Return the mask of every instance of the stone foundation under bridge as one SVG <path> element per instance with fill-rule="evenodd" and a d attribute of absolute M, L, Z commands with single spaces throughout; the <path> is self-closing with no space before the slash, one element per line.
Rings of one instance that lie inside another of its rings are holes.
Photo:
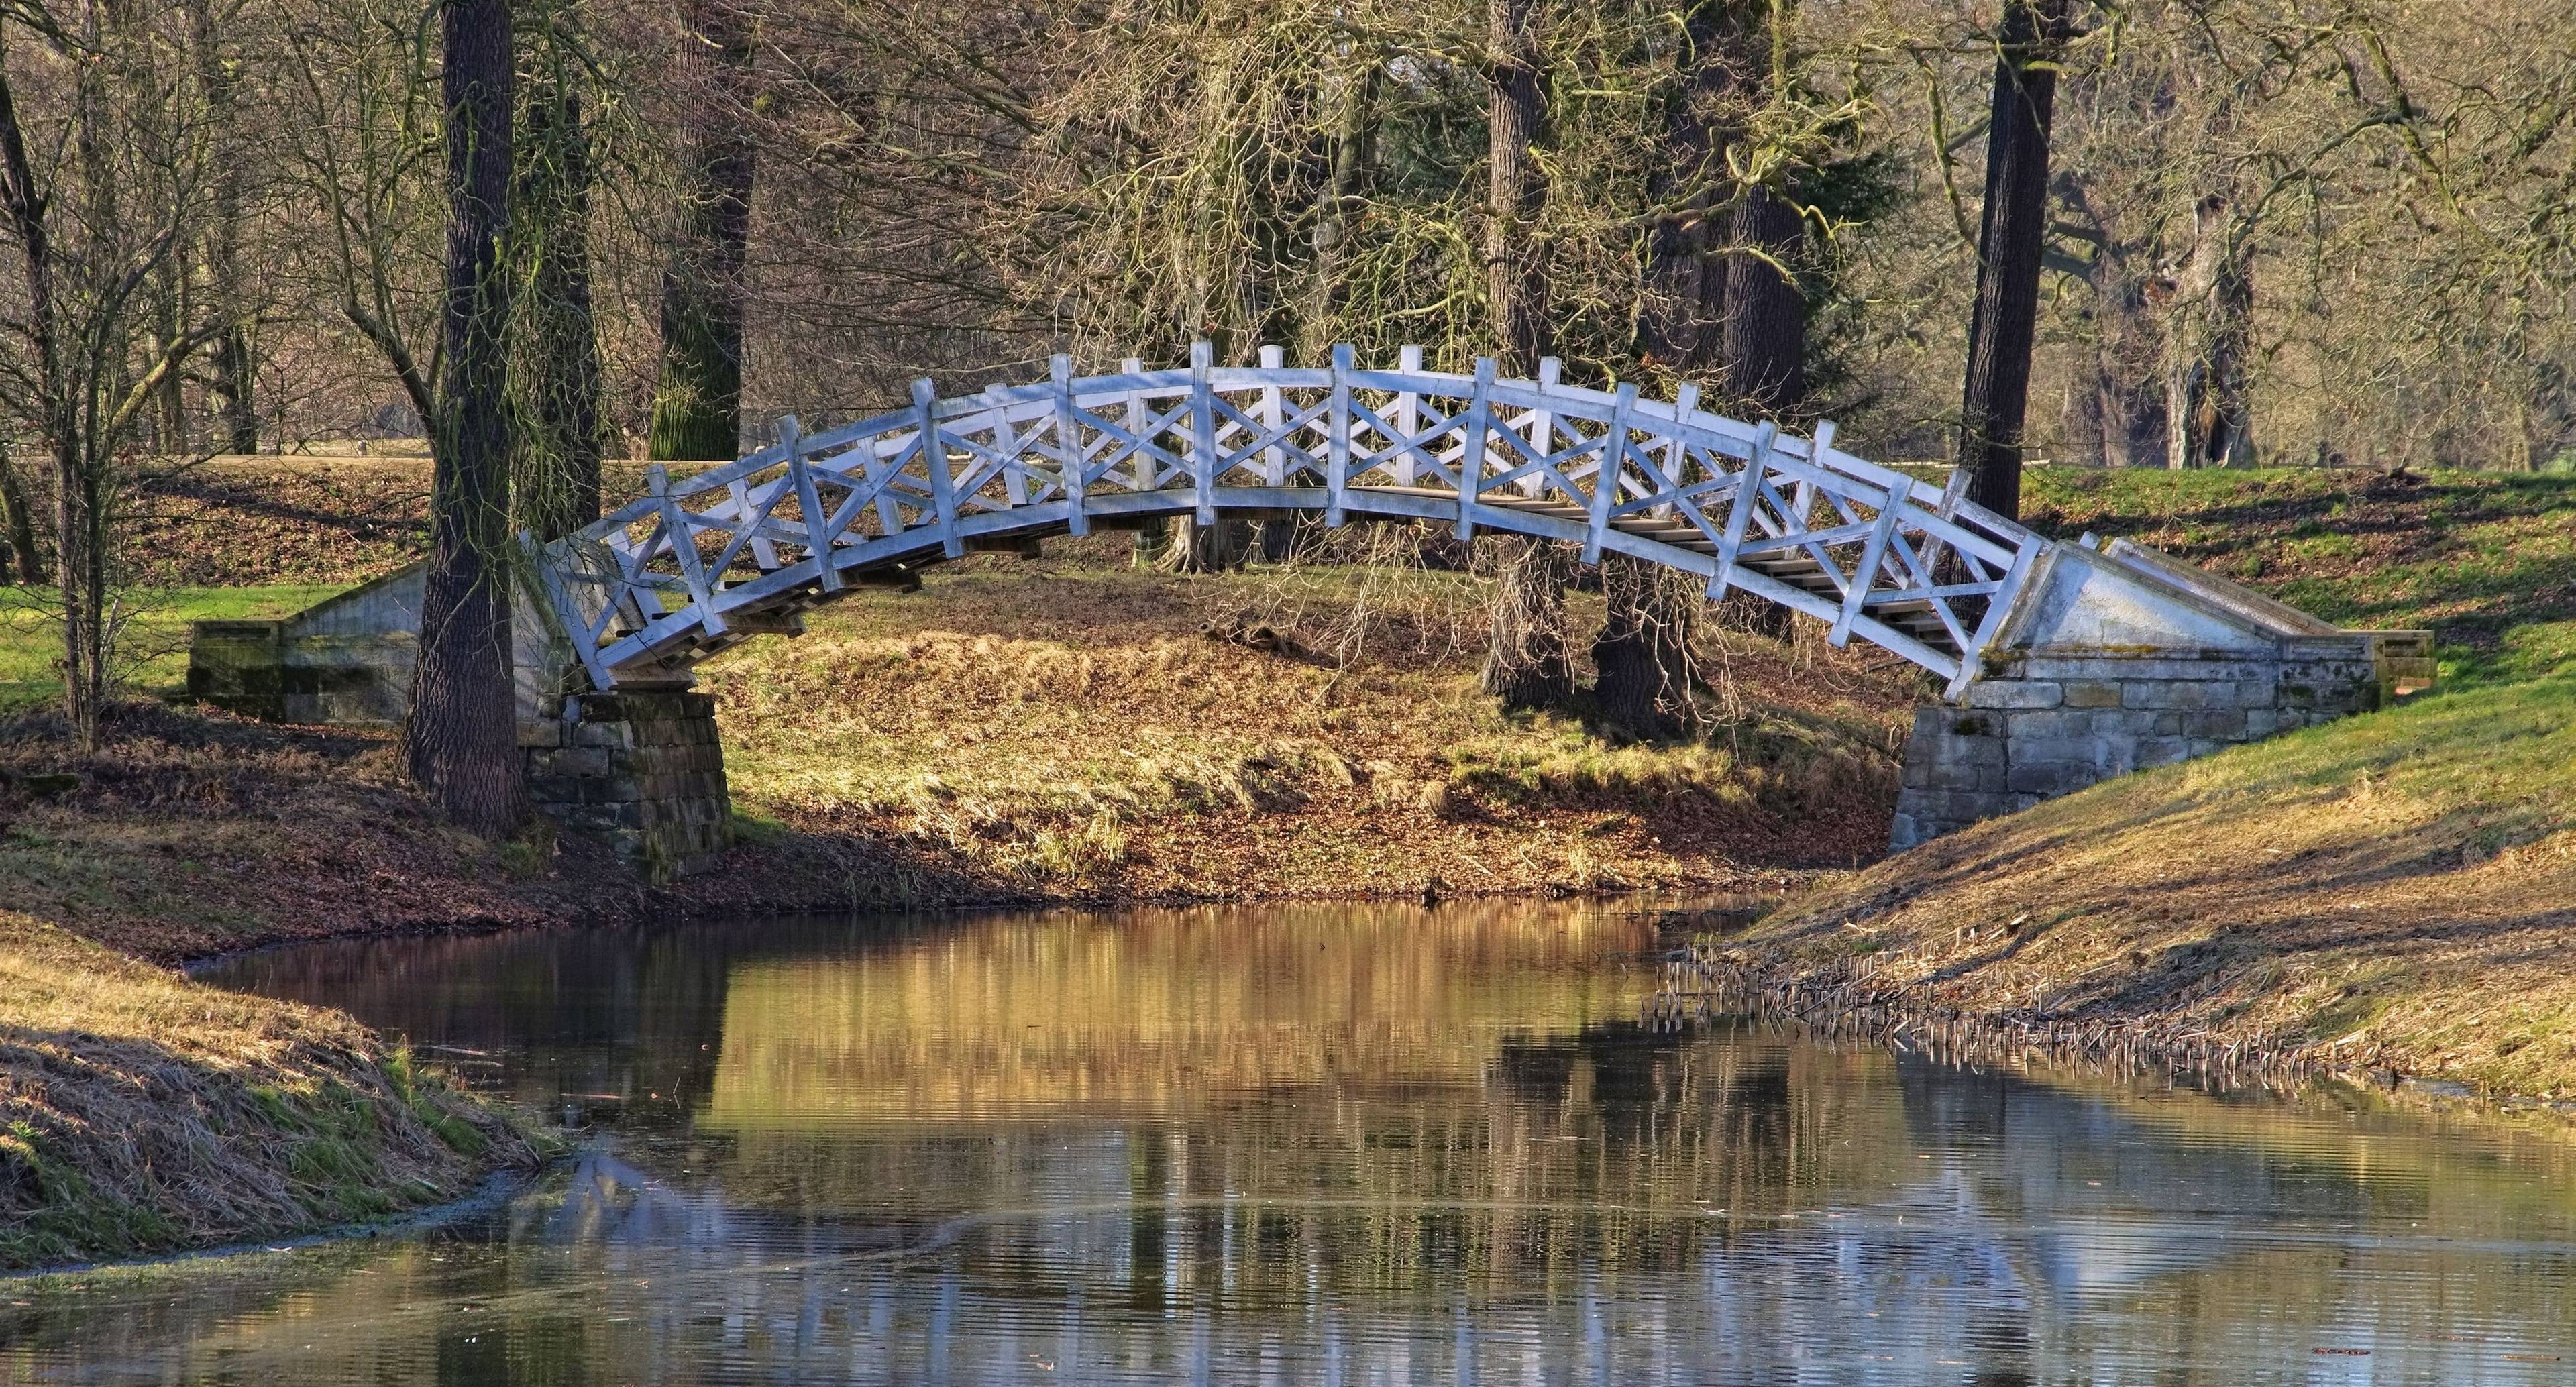
<path fill-rule="evenodd" d="M 1906 753 L 1890 848 L 1899 851 L 1989 817 L 2015 812 L 2129 772 L 2182 761 L 2305 726 L 2378 708 L 2401 693 L 2430 686 L 2435 672 L 2429 631 L 2345 631 L 2127 540 L 2096 548 L 2090 543 L 2054 545 L 1959 701 L 1919 706 Z"/>

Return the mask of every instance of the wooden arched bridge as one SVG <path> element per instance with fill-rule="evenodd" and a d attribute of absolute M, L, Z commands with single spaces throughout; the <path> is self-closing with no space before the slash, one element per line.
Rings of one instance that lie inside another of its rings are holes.
<path fill-rule="evenodd" d="M 647 495 L 532 555 L 514 654 L 531 793 L 539 808 L 658 872 L 714 860 L 731 817 L 712 702 L 687 690 L 695 661 L 758 634 L 801 630 L 798 614 L 874 577 L 1024 538 L 1189 515 L 1203 523 L 1314 511 L 1328 524 L 1408 520 L 1577 543 L 1588 561 L 1620 553 L 1702 577 L 1711 596 L 1742 590 L 1825 622 L 1837 645 L 1859 637 L 1945 679 L 1948 701 L 1918 709 L 1894 821 L 1897 847 L 2129 771 L 2375 705 L 2386 691 L 2430 676 L 2426 633 L 2347 632 L 2135 544 L 2051 541 L 1965 501 L 1958 475 L 1939 487 L 1838 450 L 1830 423 L 1806 438 L 1701 410 L 1688 388 L 1669 402 L 1566 385 L 1550 361 L 1533 381 L 1428 370 L 1411 347 L 1392 369 L 1361 369 L 1345 346 L 1322 368 L 1287 368 L 1270 349 L 1257 367 L 1217 367 L 1202 344 L 1186 368 L 1080 377 L 1058 356 L 1047 380 L 944 399 L 924 380 L 905 409 L 808 435 L 785 419 L 772 445 L 682 479 L 653 468 Z M 417 566 L 275 623 L 200 623 L 191 648 L 191 693 L 237 711 L 298 721 L 398 721 L 409 693 L 422 587 Z"/>
<path fill-rule="evenodd" d="M 597 690 L 665 684 L 697 659 L 755 634 L 792 628 L 792 617 L 875 571 L 963 553 L 969 545 L 1185 514 L 1201 522 L 1315 511 L 1332 527 L 1354 520 L 1420 521 L 1579 543 L 1587 563 L 1617 552 L 1705 578 L 1711 597 L 1739 589 L 1827 622 L 1836 645 L 1858 636 L 1964 687 L 2048 541 L 1963 499 L 1959 482 L 1937 487 L 1835 449 L 1830 422 L 1806 438 L 1698 409 L 1692 387 L 1671 402 L 1565 384 L 1551 359 L 1534 380 L 1499 379 L 1489 359 L 1466 375 L 1424 370 L 1420 348 L 1404 348 L 1395 369 L 1361 369 L 1346 345 L 1322 368 L 1289 368 L 1268 348 L 1259 367 L 1217 367 L 1201 343 L 1187 368 L 1077 377 L 1060 355 L 1047 381 L 940 399 L 929 380 L 915 382 L 911 407 L 810 435 L 785 419 L 775 444 L 681 480 L 654 469 L 648 494 L 544 552 L 539 565 L 561 632 Z"/>

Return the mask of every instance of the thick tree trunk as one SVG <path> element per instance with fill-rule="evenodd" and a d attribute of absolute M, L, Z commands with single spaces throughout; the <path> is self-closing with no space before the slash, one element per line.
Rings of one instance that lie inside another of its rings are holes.
<path fill-rule="evenodd" d="M 1608 614 L 1591 650 L 1597 674 L 1595 695 L 1603 720 L 1640 738 L 1670 738 L 1688 730 L 1692 679 L 1691 639 L 1702 602 L 1694 579 L 1678 581 L 1673 571 L 1626 556 L 1605 555 L 1600 569 Z"/>
<path fill-rule="evenodd" d="M 2018 516 L 2023 437 L 2045 231 L 2049 148 L 2055 81 L 2051 61 L 2064 41 L 2070 0 L 2006 0 L 1993 91 L 1985 188 L 1980 224 L 1977 293 L 1970 321 L 1958 460 L 1970 472 L 1969 499 L 2005 517 Z"/>
<path fill-rule="evenodd" d="M 2229 217 L 2225 197 L 2211 194 L 2196 207 L 2193 255 L 2182 277 L 2179 309 L 2171 335 L 2166 407 L 2168 414 L 2167 466 L 2175 468 L 2251 465 L 2250 412 L 2247 397 L 2253 291 L 2250 266 Z"/>
<path fill-rule="evenodd" d="M 153 441 L 156 451 L 166 458 L 184 457 L 190 450 L 191 439 L 182 371 L 168 371 L 152 390 Z M 176 346 L 185 330 L 187 310 L 182 282 L 184 267 L 174 263 L 165 266 L 151 294 L 155 330 L 152 339 L 152 353 L 156 358 Z"/>
<path fill-rule="evenodd" d="M 1255 551 L 1261 562 L 1274 565 L 1285 564 L 1297 557 L 1300 549 L 1301 527 L 1294 516 L 1262 520 L 1256 527 Z"/>
<path fill-rule="evenodd" d="M 1350 211 L 1360 199 L 1375 127 L 1378 69 L 1373 63 L 1347 78 L 1339 97 L 1339 108 L 1322 186 L 1318 193 L 1311 239 L 1313 278 L 1299 326 L 1304 355 L 1310 360 L 1324 360 L 1333 344 L 1342 300 L 1342 272 Z"/>
<path fill-rule="evenodd" d="M 1490 62 L 1489 183 L 1485 244 L 1491 334 L 1503 376 L 1530 376 L 1548 350 L 1550 337 L 1533 233 L 1545 197 L 1544 176 L 1531 157 L 1544 123 L 1545 95 L 1530 24 L 1531 0 L 1488 0 Z M 1488 651 L 1480 685 L 1510 708 L 1554 708 L 1570 703 L 1574 690 L 1564 611 L 1564 588 L 1576 567 L 1561 545 L 1499 535 L 1487 542 L 1496 578 Z"/>
<path fill-rule="evenodd" d="M 245 312 L 240 261 L 243 210 L 242 161 L 232 158 L 216 159 L 209 195 L 212 225 L 205 248 L 206 285 L 211 307 L 233 321 L 211 344 L 212 373 L 207 389 L 215 409 L 221 450 L 236 454 L 256 454 L 259 435 L 255 388 L 255 360 Z M 210 0 L 189 0 L 191 38 L 212 121 L 226 122 L 234 112 L 239 83 L 238 68 L 225 57 Z"/>
<path fill-rule="evenodd" d="M 1491 331 L 1503 376 L 1527 376 L 1548 350 L 1546 306 L 1532 239 L 1545 193 L 1544 178 L 1531 156 L 1544 122 L 1545 97 L 1529 22 L 1532 0 L 1487 0 L 1492 69 L 1489 102 L 1489 189 L 1484 250 L 1487 272 Z"/>
<path fill-rule="evenodd" d="M 1718 187 L 1726 175 L 1720 152 L 1735 132 L 1722 126 L 1718 108 L 1741 79 L 1743 26 L 1739 12 L 1745 0 L 1698 0 L 1683 13 L 1685 79 L 1665 117 L 1662 143 L 1667 166 L 1649 181 L 1657 205 L 1669 208 L 1650 233 L 1644 275 L 1646 292 L 1639 318 L 1639 352 L 1690 377 L 1704 373 L 1721 358 L 1728 270 L 1715 251 L 1722 230 L 1714 221 Z"/>
<path fill-rule="evenodd" d="M 680 94 L 690 114 L 683 138 L 684 181 L 681 235 L 664 275 L 661 309 L 662 356 L 649 436 L 649 454 L 656 459 L 695 460 L 731 459 L 739 454 L 745 275 L 756 147 L 747 128 L 754 25 L 733 0 L 684 0 Z"/>
<path fill-rule="evenodd" d="M 259 451 L 259 430 L 255 386 L 255 358 L 248 330 L 237 323 L 223 331 L 212 344 L 214 374 L 209 388 L 215 402 L 225 451 L 246 456 Z"/>
<path fill-rule="evenodd" d="M 2104 467 L 2161 466 L 2167 450 L 2166 385 L 2153 363 L 2160 353 L 2150 344 L 2154 333 L 2146 318 L 2143 288 L 2104 252 L 2098 253 L 2087 275 L 2096 295 L 2091 320 L 2094 338 L 2070 379 L 2061 424 L 2070 460 L 2087 460 Z"/>
<path fill-rule="evenodd" d="M 1803 248 L 1803 221 L 1797 209 L 1770 190 L 1759 186 L 1748 189 L 1734 216 L 1733 243 L 1748 248 L 1729 257 L 1724 344 L 1728 392 L 1739 407 L 1758 416 L 1793 416 L 1805 403 L 1804 341 L 1807 304 L 1793 273 Z"/>
<path fill-rule="evenodd" d="M 1157 531 L 1140 532 L 1136 552 L 1139 565 L 1179 573 L 1215 573 L 1243 568 L 1253 549 L 1253 523 L 1222 518 L 1213 525 L 1202 525 L 1190 516 L 1177 516 Z"/>
<path fill-rule="evenodd" d="M 1488 656 L 1480 678 L 1480 688 L 1513 709 L 1556 709 L 1570 705 L 1576 688 L 1565 627 L 1563 592 L 1578 568 L 1573 552 L 1560 543 L 1500 535 L 1489 542 L 1490 562 L 1495 565 L 1496 593 L 1491 615 Z"/>
<path fill-rule="evenodd" d="M 514 357 L 521 363 L 530 427 L 522 441 L 512 483 L 520 523 L 544 541 L 559 538 L 598 519 L 600 512 L 602 362 L 593 309 L 589 228 L 592 166 L 579 95 L 563 63 L 547 65 L 525 106 L 514 212 L 531 255 L 517 315 L 524 336 Z"/>
<path fill-rule="evenodd" d="M 422 603 L 418 661 L 404 747 L 408 771 L 456 824 L 491 838 L 513 831 L 525 811 L 511 662 L 511 608 L 507 570 L 509 433 L 505 401 L 510 287 L 499 252 L 507 225 L 511 174 L 513 72 L 510 0 L 446 0 L 443 9 L 449 219 L 442 378 L 436 419 L 431 548 Z"/>

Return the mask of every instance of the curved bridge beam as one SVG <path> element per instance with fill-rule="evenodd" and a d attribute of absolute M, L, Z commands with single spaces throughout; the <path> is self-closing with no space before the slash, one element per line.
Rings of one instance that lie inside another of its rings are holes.
<path fill-rule="evenodd" d="M 1497 379 L 1489 359 L 1467 375 L 1422 370 L 1420 348 L 1406 348 L 1395 370 L 1359 369 L 1345 344 L 1324 368 L 1286 368 L 1270 348 L 1257 368 L 1215 367 L 1203 342 L 1187 368 L 1077 378 L 1060 355 L 1047 381 L 945 399 L 919 380 L 911 407 L 807 436 L 783 419 L 776 444 L 680 480 L 654 467 L 646 496 L 533 556 L 557 624 L 596 689 L 669 682 L 696 659 L 785 622 L 871 573 L 962 554 L 972 544 L 1187 514 L 1202 522 L 1313 510 L 1335 527 L 1356 519 L 1447 523 L 1463 538 L 1488 529 L 1580 544 L 1587 563 L 1616 552 L 1700 576 L 1712 598 L 1740 589 L 1829 623 L 1835 645 L 1858 636 L 1965 688 L 2049 541 L 1964 500 L 1958 480 L 1936 487 L 1834 449 L 1830 422 L 1808 438 L 1698 410 L 1693 389 L 1671 403 L 1565 385 L 1549 360 L 1536 381 Z"/>

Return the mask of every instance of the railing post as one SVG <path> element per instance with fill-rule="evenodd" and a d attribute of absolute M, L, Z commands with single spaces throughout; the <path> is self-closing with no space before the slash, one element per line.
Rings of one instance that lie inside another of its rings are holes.
<path fill-rule="evenodd" d="M 1942 521 L 1954 521 L 1958 505 L 1964 500 L 1973 476 L 1969 468 L 1962 466 L 1953 468 L 1946 482 L 1935 513 Z M 1946 542 L 1937 534 L 1927 534 L 1922 559 L 1928 572 L 1937 573 L 1947 548 Z M 1820 434 L 1831 426 L 1819 425 Z"/>
<path fill-rule="evenodd" d="M 1897 488 L 1891 488 L 1876 519 L 1829 637 L 1829 643 L 1838 648 L 1847 644 L 1853 624 L 1860 617 L 1869 592 L 1899 522 L 1903 500 Z"/>
<path fill-rule="evenodd" d="M 670 545 L 684 582 L 699 613 L 701 628 L 709 635 L 721 634 L 728 628 L 712 603 L 714 592 L 696 544 L 695 531 L 686 514 L 670 494 L 668 468 L 656 462 L 647 472 L 648 491 L 656 500 L 666 540 Z"/>
<path fill-rule="evenodd" d="M 1331 350 L 1331 381 L 1328 411 L 1329 431 L 1327 470 L 1328 503 L 1326 513 L 1326 526 L 1336 528 L 1344 525 L 1350 450 L 1350 391 L 1349 376 L 1354 362 L 1354 349 L 1350 343 L 1336 343 Z"/>
<path fill-rule="evenodd" d="M 793 415 L 781 422 L 782 441 L 787 447 L 791 484 L 796 492 L 806 531 L 808 556 L 816 562 L 820 592 L 836 592 L 842 584 L 832 560 L 832 539 L 829 516 L 823 508 L 810 465 L 804 457 L 801 433 Z"/>
<path fill-rule="evenodd" d="M 1277 434 L 1284 418 L 1282 391 L 1274 380 L 1264 384 L 1259 417 L 1265 433 Z M 1285 485 L 1285 450 L 1275 441 L 1264 446 L 1262 474 L 1265 485 L 1275 487 Z M 1264 371 L 1284 370 L 1284 351 L 1274 344 L 1259 347 L 1258 360 Z"/>
<path fill-rule="evenodd" d="M 1598 461 L 1589 511 L 1589 524 L 1582 560 L 1585 564 L 1599 564 L 1613 506 L 1617 501 L 1621 474 L 1626 460 L 1630 422 L 1638 392 L 1635 384 L 1624 382 L 1619 385 L 1611 418 Z"/>
<path fill-rule="evenodd" d="M 1396 461 L 1395 485 L 1411 487 L 1416 479 L 1416 446 L 1412 440 L 1419 431 L 1419 394 L 1408 387 L 1398 395 L 1394 405 L 1395 424 L 1402 437 L 1399 441 L 1401 449 Z M 1423 371 L 1424 352 L 1420 345 L 1405 345 L 1399 349 L 1399 370 L 1409 376 Z"/>
<path fill-rule="evenodd" d="M 1465 421 L 1459 478 L 1459 494 L 1456 536 L 1462 541 L 1472 540 L 1474 531 L 1474 508 L 1481 493 L 1490 411 L 1490 393 L 1495 374 L 1495 362 L 1491 357 L 1476 359 L 1473 386 Z"/>
<path fill-rule="evenodd" d="M 606 691 L 613 687 L 613 677 L 599 657 L 598 633 L 575 603 L 546 547 L 538 543 L 530 531 L 522 529 L 518 536 L 525 558 L 535 570 L 576 657 L 590 677 L 595 690 Z"/>
<path fill-rule="evenodd" d="M 1160 468 L 1147 450 L 1146 425 L 1148 410 L 1142 390 L 1130 387 L 1125 393 L 1123 400 L 1128 431 L 1137 441 L 1131 459 L 1132 488 L 1140 493 L 1157 490 Z M 1140 376 L 1144 370 L 1142 358 L 1125 358 L 1121 365 L 1122 373 L 1130 378 Z"/>
<path fill-rule="evenodd" d="M 962 557 L 964 551 L 962 539 L 956 532 L 957 511 L 953 478 L 949 471 L 945 444 L 941 440 L 935 413 L 936 393 L 932 379 L 925 377 L 913 382 L 912 390 L 919 432 L 917 452 L 927 471 L 944 552 L 948 558 Z"/>
<path fill-rule="evenodd" d="M 1519 485 L 1524 496 L 1535 499 L 1542 494 L 1546 486 L 1544 459 L 1554 451 L 1555 416 L 1545 403 L 1547 395 L 1561 380 L 1562 362 L 1559 358 L 1545 357 L 1538 364 L 1537 384 L 1541 400 L 1528 421 L 1527 441 L 1534 455 L 1530 459 L 1534 467 Z"/>
<path fill-rule="evenodd" d="M 1759 428 L 1744 469 L 1740 475 L 1724 533 L 1721 537 L 1716 558 L 1717 566 L 1708 589 L 1710 600 L 1722 599 L 1731 585 L 1731 576 L 1778 431 L 1777 422 L 1765 421 Z"/>
<path fill-rule="evenodd" d="M 1982 672 L 1982 651 L 2002 634 L 2002 627 L 2037 561 L 2053 543 L 2034 534 L 2025 533 L 2012 562 L 1988 600 L 1989 605 L 1970 641 L 1970 647 L 1962 652 L 1958 673 L 1947 688 L 1946 696 L 1955 700 Z"/>
<path fill-rule="evenodd" d="M 764 572 L 773 571 L 779 566 L 774 545 L 758 531 L 763 516 L 755 516 L 752 494 L 741 477 L 736 477 L 728 484 L 728 494 L 738 516 L 750 530 L 747 545 L 754 557 L 756 565 Z M 789 443 L 797 426 L 795 416 L 783 416 L 776 426 L 781 443 Z M 774 486 L 769 493 L 774 497 Z"/>
<path fill-rule="evenodd" d="M 1000 398 L 1002 387 L 989 384 L 982 393 L 989 406 L 984 416 L 994 434 L 994 453 L 1002 459 L 1000 469 L 1009 508 L 1016 508 L 1028 504 L 1029 496 L 1022 441 L 1015 426 L 1011 423 L 1007 406 Z"/>
<path fill-rule="evenodd" d="M 1212 384 L 1210 378 L 1212 367 L 1212 345 L 1202 339 L 1193 343 L 1190 351 L 1192 436 L 1191 472 L 1193 476 L 1196 508 L 1196 523 L 1202 526 L 1212 526 L 1218 523 L 1214 496 L 1216 453 L 1215 422 Z"/>
<path fill-rule="evenodd" d="M 1071 387 L 1071 358 L 1057 353 L 1050 358 L 1050 378 L 1053 389 L 1058 464 L 1068 508 L 1068 534 L 1079 537 L 1087 534 L 1085 454 L 1081 444 L 1079 422 Z"/>
<path fill-rule="evenodd" d="M 1681 430 L 1681 424 L 1697 411 L 1699 388 L 1695 382 L 1685 382 L 1678 389 L 1673 404 L 1675 427 L 1666 450 L 1666 465 L 1667 479 L 1676 491 L 1688 484 L 1689 449 Z M 1673 504 L 1668 502 L 1655 508 L 1653 513 L 1659 518 L 1669 518 L 1676 512 Z"/>

